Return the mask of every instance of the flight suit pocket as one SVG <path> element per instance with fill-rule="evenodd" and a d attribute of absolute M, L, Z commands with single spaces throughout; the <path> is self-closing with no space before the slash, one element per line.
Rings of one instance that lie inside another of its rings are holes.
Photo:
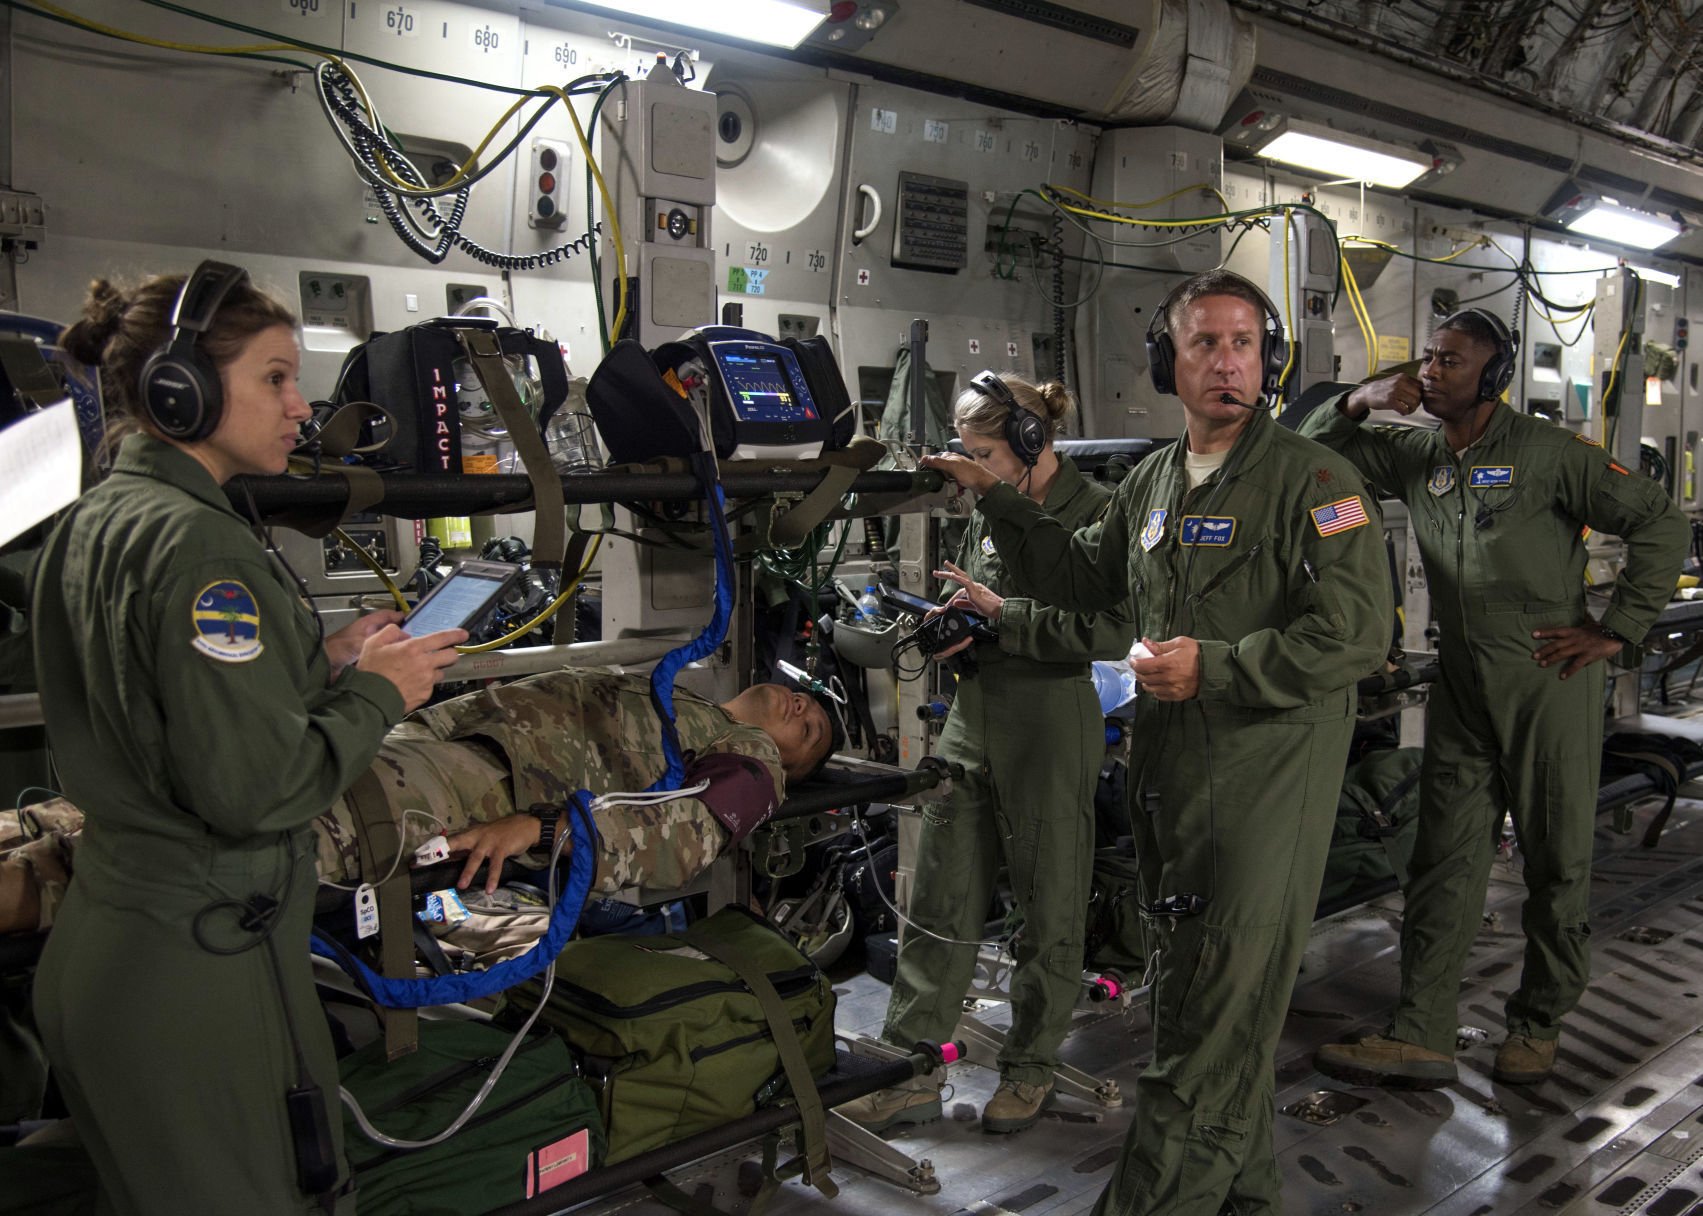
<path fill-rule="evenodd" d="M 1251 568 L 1264 549 L 1264 542 L 1257 542 L 1249 548 L 1231 559 L 1207 577 L 1189 597 L 1191 603 L 1200 604 L 1208 598 L 1222 593 L 1228 588 L 1245 585 Z"/>
<path fill-rule="evenodd" d="M 1182 941 L 1161 922 L 1155 929 L 1165 943 L 1159 982 L 1161 992 L 1161 1007 L 1173 1026 L 1183 1025 L 1192 998 L 1199 988 L 1204 977 L 1213 974 L 1219 952 L 1217 940 L 1212 934 L 1184 934 Z"/>
<path fill-rule="evenodd" d="M 1521 843 L 1523 848 L 1529 848 L 1552 837 L 1559 826 L 1557 818 L 1562 812 L 1560 805 L 1559 775 L 1553 762 L 1540 760 L 1533 763 L 1533 792 L 1534 806 L 1530 821 L 1535 840 Z"/>

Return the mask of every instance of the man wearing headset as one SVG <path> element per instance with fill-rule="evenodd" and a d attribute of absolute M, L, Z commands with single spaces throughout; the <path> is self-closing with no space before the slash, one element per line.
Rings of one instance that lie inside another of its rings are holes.
<path fill-rule="evenodd" d="M 1320 1049 L 1316 1064 L 1328 1075 L 1363 1083 L 1429 1088 L 1454 1080 L 1459 978 L 1480 922 L 1496 830 L 1510 810 L 1522 852 L 1528 896 L 1521 918 L 1527 941 L 1521 984 L 1505 1004 L 1507 1035 L 1494 1060 L 1493 1077 L 1510 1085 L 1541 1082 L 1553 1067 L 1561 1019 L 1576 1003 L 1589 975 L 1587 907 L 1603 724 L 1604 667 L 1601 661 L 1642 640 L 1669 599 L 1689 542 L 1689 525 L 1658 483 L 1618 464 L 1594 441 L 1500 404 L 1517 364 L 1518 339 L 1491 313 L 1471 308 L 1443 320 L 1422 351 L 1419 376 L 1389 376 L 1319 405 L 1300 429 L 1352 460 L 1372 481 L 1406 502 L 1419 540 L 1440 640 L 1441 677 L 1430 694 L 1419 825 L 1402 927 L 1400 998 L 1387 1032 Z M 1586 609 L 1584 527 L 1619 535 L 1628 545 L 1628 561 L 1599 624 Z M 1409 415 L 1422 406 L 1442 427 L 1360 426 L 1371 409 Z"/>
<path fill-rule="evenodd" d="M 1390 578 L 1374 504 L 1352 464 L 1272 423 L 1260 398 L 1275 398 L 1287 356 L 1280 321 L 1260 290 L 1236 275 L 1216 270 L 1187 280 L 1164 301 L 1148 332 L 1150 368 L 1157 389 L 1183 399 L 1186 440 L 1142 462 L 1120 486 L 1101 522 L 1072 533 L 985 470 L 957 457 L 930 457 L 927 462 L 979 494 L 997 552 L 1013 574 L 1070 612 L 1104 609 L 1132 594 L 1143 646 L 1152 654 L 1133 663 L 1141 686 L 1131 757 L 1132 823 L 1141 864 L 1141 901 L 1158 970 L 1152 993 L 1153 1059 L 1136 1084 L 1135 1118 L 1112 1180 L 1095 1209 L 1102 1216 L 1192 1216 L 1277 1211 L 1280 1183 L 1271 1139 L 1275 1050 L 1318 893 L 1354 718 L 1356 684 L 1385 654 L 1392 611 Z"/>

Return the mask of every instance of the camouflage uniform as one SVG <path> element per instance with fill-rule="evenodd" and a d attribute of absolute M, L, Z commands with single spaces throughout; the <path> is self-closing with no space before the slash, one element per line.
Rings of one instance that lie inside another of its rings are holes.
<path fill-rule="evenodd" d="M 70 875 L 72 855 L 83 817 L 63 799 L 55 799 L 19 812 L 0 812 L 0 926 L 8 925 L 25 931 L 46 928 L 65 893 Z M 47 1088 L 48 1065 L 32 1015 L 30 979 L 27 972 L 0 977 L 0 1124 L 41 1118 Z M 31 923 L 23 924 L 24 903 L 33 894 L 39 902 L 39 912 Z"/>
<path fill-rule="evenodd" d="M 518 806 L 561 801 L 581 787 L 595 794 L 644 789 L 664 771 L 660 724 L 649 699 L 649 677 L 568 668 L 483 690 L 417 712 L 390 732 L 375 762 L 393 814 L 404 816 L 405 849 L 412 851 L 432 836 L 511 815 Z M 596 890 L 605 894 L 640 885 L 663 889 L 684 886 L 717 858 L 728 834 L 700 799 L 682 798 L 651 806 L 611 806 L 594 815 L 601 839 Z M 24 869 L 41 894 L 40 930 L 47 930 L 63 892 L 82 823 L 82 814 L 61 798 L 28 809 L 46 834 L 8 855 L 7 819 L 0 817 L 0 868 Z M 763 729 L 736 722 L 711 702 L 677 688 L 675 702 L 681 747 L 690 755 L 731 752 L 757 759 L 772 775 L 777 803 L 785 795 L 779 748 Z M 359 877 L 359 844 L 348 799 L 340 798 L 313 823 L 320 880 L 347 883 Z"/>
<path fill-rule="evenodd" d="M 643 790 L 665 771 L 661 727 L 649 695 L 649 676 L 567 668 L 495 686 L 416 712 L 389 734 L 375 763 L 393 815 L 403 816 L 405 848 L 411 852 L 437 831 L 450 833 L 542 803 L 559 803 L 582 787 L 594 794 Z M 641 885 L 664 889 L 683 886 L 705 870 L 721 852 L 727 833 L 701 800 L 682 798 L 650 806 L 611 806 L 595 815 L 601 842 L 595 891 L 608 893 Z M 784 795 L 784 777 L 777 745 L 762 728 L 737 723 L 711 702 L 678 688 L 674 699 L 681 747 L 690 755 L 736 753 L 756 759 L 772 776 L 777 803 Z M 320 879 L 348 883 L 359 875 L 359 848 L 352 808 L 341 798 L 314 823 Z"/>
<path fill-rule="evenodd" d="M 0 909 L 10 910 L 11 900 L 32 885 L 40 902 L 36 931 L 47 931 L 69 883 L 76 846 L 80 842 L 83 815 L 64 798 L 56 798 L 15 811 L 0 812 Z"/>

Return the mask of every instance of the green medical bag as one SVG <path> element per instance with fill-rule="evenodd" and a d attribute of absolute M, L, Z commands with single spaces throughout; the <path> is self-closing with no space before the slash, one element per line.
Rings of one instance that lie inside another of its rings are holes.
<path fill-rule="evenodd" d="M 534 1196 L 602 1163 L 605 1144 L 594 1093 L 581 1077 L 571 1052 L 554 1034 L 535 1031 L 519 1046 L 492 1092 L 467 1124 L 443 1143 L 419 1150 L 395 1149 L 368 1139 L 345 1106 L 345 1151 L 358 1188 L 360 1216 L 453 1216 L 483 1212 Z M 433 1137 L 450 1124 L 484 1082 L 513 1035 L 493 1026 L 466 1021 L 421 1021 L 418 1051 L 387 1064 L 383 1041 L 373 1043 L 340 1062 L 341 1080 L 378 1130 L 395 1139 L 415 1140 Z"/>

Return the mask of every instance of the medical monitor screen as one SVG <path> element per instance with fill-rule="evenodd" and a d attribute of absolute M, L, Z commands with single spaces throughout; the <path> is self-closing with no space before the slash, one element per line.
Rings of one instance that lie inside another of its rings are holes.
<path fill-rule="evenodd" d="M 716 359 L 721 369 L 731 406 L 738 421 L 749 423 L 793 423 L 817 420 L 818 414 L 806 391 L 801 396 L 798 386 L 779 356 L 759 349 L 755 351 L 716 350 Z"/>

